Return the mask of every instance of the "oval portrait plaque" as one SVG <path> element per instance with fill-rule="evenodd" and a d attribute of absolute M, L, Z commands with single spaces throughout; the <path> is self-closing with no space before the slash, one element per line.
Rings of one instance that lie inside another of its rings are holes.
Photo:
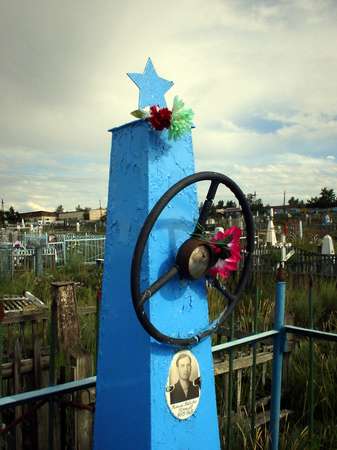
<path fill-rule="evenodd" d="M 184 420 L 190 417 L 195 411 L 198 405 L 200 398 L 201 387 L 200 370 L 198 362 L 194 355 L 189 350 L 184 350 L 178 352 L 174 355 L 170 366 L 166 388 L 166 401 L 171 412 L 177 419 Z"/>

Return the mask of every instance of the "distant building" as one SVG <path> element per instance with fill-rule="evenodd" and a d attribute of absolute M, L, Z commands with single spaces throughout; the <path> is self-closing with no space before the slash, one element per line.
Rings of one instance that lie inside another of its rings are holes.
<path fill-rule="evenodd" d="M 86 220 L 93 221 L 98 221 L 102 219 L 102 218 L 106 213 L 106 209 L 104 208 L 98 208 L 96 209 L 90 209 L 86 210 L 74 211 L 63 212 L 59 213 L 58 218 L 61 222 L 61 220 L 70 221 L 82 221 Z"/>
<path fill-rule="evenodd" d="M 242 211 L 240 207 L 230 207 L 226 208 L 217 208 L 216 210 L 216 214 L 227 216 L 230 215 L 239 215 L 243 212 Z"/>
<path fill-rule="evenodd" d="M 20 213 L 20 215 L 26 225 L 30 224 L 37 225 L 48 225 L 55 222 L 57 219 L 57 213 L 48 211 L 34 211 L 32 212 Z"/>
<path fill-rule="evenodd" d="M 68 222 L 95 221 L 103 220 L 102 219 L 106 214 L 106 208 L 98 208 L 94 209 L 90 209 L 77 211 L 70 211 L 57 213 L 48 211 L 35 211 L 23 213 L 19 213 L 21 218 L 27 226 L 32 225 L 49 225 L 56 222 L 61 223 L 65 221 Z"/>
<path fill-rule="evenodd" d="M 58 214 L 58 218 L 61 222 L 61 220 L 65 220 L 76 221 L 85 220 L 85 214 L 88 212 L 84 210 L 79 210 L 81 211 L 73 211 L 61 212 Z"/>
<path fill-rule="evenodd" d="M 88 212 L 90 221 L 97 221 L 102 220 L 103 216 L 107 215 L 106 214 L 106 209 L 104 208 L 98 208 L 96 209 L 90 209 Z"/>

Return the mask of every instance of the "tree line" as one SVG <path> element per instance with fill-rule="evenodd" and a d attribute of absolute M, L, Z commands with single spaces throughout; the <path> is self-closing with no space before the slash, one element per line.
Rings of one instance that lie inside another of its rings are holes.
<path fill-rule="evenodd" d="M 0 208 L 0 226 L 4 226 L 6 223 L 11 224 L 16 224 L 21 221 L 22 217 L 19 211 L 15 210 L 13 206 L 10 206 L 8 210 L 1 210 Z M 87 212 L 92 208 L 88 207 L 83 207 L 83 208 L 79 205 L 78 204 L 75 208 L 76 211 L 82 211 Z M 58 205 L 55 210 L 56 213 L 60 213 L 65 211 L 62 205 Z"/>
<path fill-rule="evenodd" d="M 268 204 L 264 205 L 262 199 L 256 197 L 256 194 L 248 193 L 246 197 L 251 209 L 252 213 L 262 215 L 270 210 L 270 205 Z M 215 217 L 223 209 L 238 208 L 238 204 L 232 200 L 228 200 L 225 204 L 224 200 L 220 200 L 216 203 L 213 203 L 210 210 L 209 217 Z M 201 209 L 203 205 L 202 201 L 199 208 Z"/>
<path fill-rule="evenodd" d="M 292 197 L 288 200 L 288 204 L 292 207 L 297 208 L 331 208 L 337 206 L 337 201 L 336 194 L 333 189 L 325 187 L 321 189 L 319 196 L 312 197 L 304 203 L 304 201 L 294 197 Z"/>
<path fill-rule="evenodd" d="M 293 197 L 289 198 L 288 203 L 289 206 L 295 208 L 320 208 L 327 209 L 337 207 L 337 197 L 334 189 L 323 187 L 318 196 L 311 197 L 310 199 L 305 201 L 301 199 Z M 247 199 L 253 214 L 259 213 L 261 215 L 268 212 L 271 209 L 269 204 L 264 205 L 264 204 L 261 198 L 257 198 L 256 194 L 248 193 L 246 196 Z M 19 212 L 15 210 L 12 205 L 7 211 L 0 210 L 0 224 L 3 225 L 6 223 L 15 224 L 21 220 L 21 216 Z M 228 200 L 225 204 L 224 200 L 220 200 L 212 205 L 210 213 L 210 217 L 215 217 L 217 214 L 216 210 L 231 208 L 237 208 L 238 206 L 236 202 L 232 200 Z M 82 207 L 78 204 L 76 207 L 76 211 L 90 211 L 89 207 Z M 54 212 L 60 213 L 64 211 L 63 206 L 62 205 L 58 205 Z M 200 208 L 202 207 L 203 203 L 201 203 Z"/>
<path fill-rule="evenodd" d="M 337 196 L 333 189 L 325 187 L 321 189 L 320 194 L 305 201 L 294 197 L 289 198 L 288 203 L 289 206 L 295 208 L 306 208 L 310 209 L 317 208 L 327 209 L 337 207 Z M 268 204 L 264 204 L 261 198 L 257 198 L 256 194 L 248 193 L 246 197 L 251 209 L 252 213 L 262 215 L 269 212 L 271 206 Z M 215 217 L 222 209 L 237 208 L 238 206 L 236 202 L 232 200 L 227 201 L 226 203 L 222 200 L 217 201 L 219 202 L 213 204 L 210 211 L 210 217 Z M 204 204 L 200 203 L 200 210 Z"/>
<path fill-rule="evenodd" d="M 21 220 L 21 217 L 19 212 L 15 210 L 13 206 L 9 206 L 11 207 L 7 210 L 6 211 L 0 210 L 0 224 L 4 225 L 6 222 L 9 223 L 16 223 Z"/>

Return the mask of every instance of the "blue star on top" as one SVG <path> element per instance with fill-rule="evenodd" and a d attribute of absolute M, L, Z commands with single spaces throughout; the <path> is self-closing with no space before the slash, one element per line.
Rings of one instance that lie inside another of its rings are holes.
<path fill-rule="evenodd" d="M 152 62 L 150 58 L 148 58 L 145 68 L 143 73 L 127 73 L 130 79 L 136 84 L 139 89 L 139 100 L 138 107 L 141 109 L 147 106 L 157 105 L 160 107 L 166 107 L 166 100 L 165 102 L 164 94 L 171 88 L 174 83 L 158 76 L 156 72 Z"/>

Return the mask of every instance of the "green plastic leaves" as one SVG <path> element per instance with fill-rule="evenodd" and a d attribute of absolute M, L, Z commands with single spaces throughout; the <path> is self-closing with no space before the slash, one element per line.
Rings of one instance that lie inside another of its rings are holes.
<path fill-rule="evenodd" d="M 181 100 L 175 95 L 173 103 L 171 123 L 170 127 L 168 131 L 169 135 L 169 139 L 177 140 L 183 135 L 188 132 L 189 132 L 192 126 L 192 121 L 194 114 L 192 109 L 183 107 L 185 106 L 182 100 Z"/>
<path fill-rule="evenodd" d="M 136 110 L 132 112 L 131 111 L 131 116 L 132 115 L 137 118 L 140 119 L 144 119 L 148 117 L 148 113 L 146 111 L 139 109 L 137 110 Z"/>
<path fill-rule="evenodd" d="M 167 124 L 163 127 L 168 129 L 168 135 L 169 139 L 177 140 L 190 131 L 193 124 L 192 121 L 194 114 L 191 108 L 186 108 L 183 101 L 176 96 L 175 96 L 173 101 L 173 105 L 172 110 L 170 113 L 170 118 L 169 127 Z M 160 113 L 165 111 L 165 118 L 167 118 L 167 109 L 165 108 L 160 109 L 157 112 L 157 108 L 155 105 L 150 108 L 150 112 L 140 109 L 131 112 L 131 115 L 139 119 L 148 120 L 154 128 L 158 130 L 162 130 L 164 128 L 158 128 L 154 123 L 154 117 L 155 113 L 160 116 Z"/>

